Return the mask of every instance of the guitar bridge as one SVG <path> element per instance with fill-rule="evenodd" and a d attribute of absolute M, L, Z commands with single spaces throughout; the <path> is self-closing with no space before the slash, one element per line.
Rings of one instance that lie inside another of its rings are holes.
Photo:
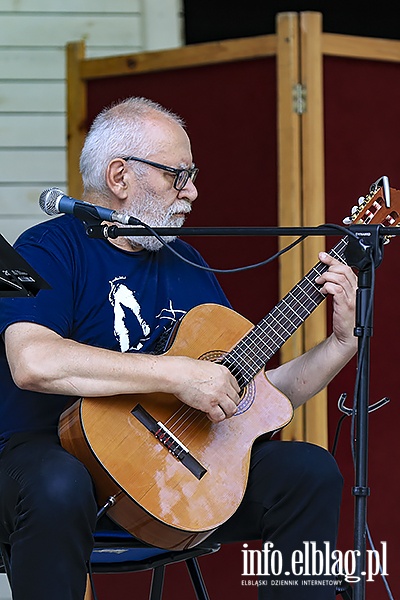
<path fill-rule="evenodd" d="M 139 403 L 132 409 L 131 414 L 137 418 L 172 455 L 179 461 L 199 480 L 204 476 L 207 471 L 191 454 L 188 448 L 182 444 L 176 436 L 163 424 L 159 421 L 156 421 Z"/>

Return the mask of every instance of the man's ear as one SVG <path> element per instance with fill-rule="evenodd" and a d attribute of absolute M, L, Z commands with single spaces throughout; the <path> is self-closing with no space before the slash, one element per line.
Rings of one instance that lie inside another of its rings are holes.
<path fill-rule="evenodd" d="M 114 159 L 108 164 L 106 172 L 106 181 L 107 185 L 114 195 L 121 200 L 126 200 L 128 193 L 128 186 L 132 177 L 128 177 L 128 171 L 126 163 L 123 159 L 119 158 Z M 133 171 L 129 171 L 130 176 L 134 175 Z"/>

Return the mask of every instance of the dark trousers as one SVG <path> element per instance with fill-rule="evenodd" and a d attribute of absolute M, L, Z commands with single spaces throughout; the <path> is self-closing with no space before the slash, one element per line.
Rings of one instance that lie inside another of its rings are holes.
<path fill-rule="evenodd" d="M 270 557 L 261 567 L 268 576 L 243 576 L 243 581 L 259 581 L 258 598 L 268 600 L 333 600 L 336 596 L 334 581 L 336 577 L 330 575 L 318 577 L 310 576 L 298 577 L 293 574 L 292 557 L 298 560 L 300 551 L 305 560 L 308 549 L 327 551 L 326 548 L 335 549 L 343 480 L 336 463 L 331 454 L 317 446 L 302 442 L 269 441 L 255 444 L 253 452 L 247 489 L 239 509 L 210 539 L 223 543 L 236 541 L 261 540 L 269 543 Z M 272 552 L 282 560 L 281 564 L 270 556 Z M 294 572 L 301 568 L 301 559 Z M 247 568 L 251 561 L 247 558 Z"/>
<path fill-rule="evenodd" d="M 88 472 L 82 464 L 60 446 L 56 435 L 41 435 L 27 436 L 15 434 L 0 456 L 0 542 L 11 545 L 11 584 L 14 600 L 80 600 L 84 598 L 86 583 L 86 564 L 91 552 L 97 511 L 92 482 Z"/>
<path fill-rule="evenodd" d="M 85 467 L 77 460 L 61 448 L 55 436 L 45 435 L 24 436 L 15 435 L 0 457 L 0 542 L 11 545 L 12 585 L 14 600 L 83 600 L 86 581 L 86 564 L 91 551 L 96 518 L 96 506 L 91 479 Z M 291 558 L 294 551 L 304 549 L 303 542 L 315 542 L 315 547 L 322 549 L 327 542 L 333 551 L 337 532 L 342 483 L 342 479 L 335 462 L 329 453 L 318 447 L 305 443 L 268 441 L 256 444 L 253 453 L 248 485 L 243 501 L 236 514 L 212 536 L 213 540 L 223 542 L 258 540 L 270 541 L 283 559 L 283 573 L 291 571 Z M 277 580 L 285 577 L 260 577 L 267 585 L 259 586 L 259 597 L 271 600 L 334 600 L 336 590 L 331 586 L 296 587 L 272 584 Z"/>

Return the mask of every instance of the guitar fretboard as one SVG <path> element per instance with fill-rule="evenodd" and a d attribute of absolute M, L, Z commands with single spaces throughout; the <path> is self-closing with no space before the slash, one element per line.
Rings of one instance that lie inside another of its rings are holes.
<path fill-rule="evenodd" d="M 315 283 L 315 279 L 329 268 L 324 263 L 318 262 L 307 274 L 246 336 L 239 341 L 234 348 L 221 359 L 220 363 L 229 368 L 238 381 L 241 388 L 248 384 L 290 337 L 304 322 L 309 315 L 321 304 L 326 297 L 320 292 L 321 286 Z M 344 254 L 348 241 L 346 236 L 328 253 L 342 262 L 346 262 Z"/>

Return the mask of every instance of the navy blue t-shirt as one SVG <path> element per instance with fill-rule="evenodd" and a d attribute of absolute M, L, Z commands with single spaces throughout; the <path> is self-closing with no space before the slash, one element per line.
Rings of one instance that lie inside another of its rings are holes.
<path fill-rule="evenodd" d="M 121 352 L 151 352 L 162 334 L 194 306 L 209 302 L 230 306 L 214 275 L 186 264 L 164 247 L 159 252 L 126 252 L 102 239 L 92 239 L 87 236 L 83 224 L 73 216 L 61 216 L 27 230 L 16 242 L 15 248 L 51 286 L 51 290 L 42 290 L 33 298 L 0 299 L 0 334 L 12 323 L 22 321 L 36 323 L 47 327 L 64 337 L 86 344 Z M 71 399 L 63 396 L 31 392 L 18 389 L 12 381 L 5 355 L 4 343 L 0 342 L 0 450 L 13 432 L 56 429 L 60 414 Z M 171 246 L 186 258 L 201 265 L 206 265 L 198 252 L 181 240 L 176 240 Z"/>

